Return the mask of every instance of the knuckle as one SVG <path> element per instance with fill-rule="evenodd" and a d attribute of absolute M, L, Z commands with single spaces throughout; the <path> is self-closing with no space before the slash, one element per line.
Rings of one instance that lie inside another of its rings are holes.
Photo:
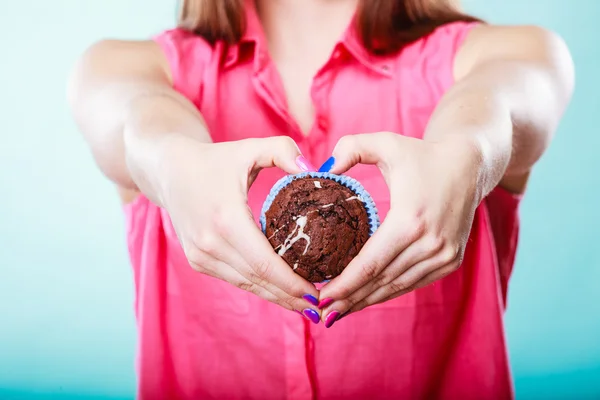
<path fill-rule="evenodd" d="M 354 137 L 351 135 L 345 135 L 347 136 L 342 136 L 338 141 L 338 145 L 341 146 L 346 146 L 354 142 Z"/>
<path fill-rule="evenodd" d="M 256 283 L 268 281 L 272 273 L 272 264 L 267 260 L 262 260 L 257 262 L 252 265 L 253 272 L 252 277 L 253 282 Z"/>
<path fill-rule="evenodd" d="M 203 273 L 207 273 L 208 271 L 204 264 L 196 263 L 198 262 L 189 261 L 189 263 L 193 271 L 194 270 L 196 272 Z"/>
<path fill-rule="evenodd" d="M 410 282 L 406 279 L 402 278 L 399 278 L 389 283 L 389 295 L 395 294 L 396 293 L 405 291 L 409 289 L 412 283 Z"/>
<path fill-rule="evenodd" d="M 385 273 L 390 269 L 388 268 L 383 272 L 378 275 L 373 281 L 374 281 L 374 286 L 377 287 L 382 287 L 387 285 L 393 281 L 397 276 L 395 276 L 389 273 Z"/>
<path fill-rule="evenodd" d="M 377 278 L 382 268 L 381 262 L 377 260 L 372 260 L 364 264 L 361 273 L 362 274 L 361 278 L 365 281 L 371 281 Z"/>
<path fill-rule="evenodd" d="M 460 259 L 460 250 L 458 246 L 452 245 L 447 245 L 442 248 L 440 255 L 441 264 L 446 265 L 455 264 L 460 265 L 456 262 Z"/>
<path fill-rule="evenodd" d="M 351 297 L 350 297 L 348 298 L 347 298 L 342 301 L 340 301 L 336 308 L 340 310 L 349 310 L 356 304 L 357 304 L 359 300 Z"/>
<path fill-rule="evenodd" d="M 198 237 L 195 241 L 195 248 L 199 251 L 210 255 L 214 255 L 217 251 L 218 243 L 217 238 L 212 234 L 208 233 L 204 233 Z"/>
<path fill-rule="evenodd" d="M 443 237 L 439 235 L 433 235 L 433 234 L 428 236 L 425 240 L 426 240 L 426 248 L 428 252 L 437 252 L 441 251 L 444 247 L 445 243 L 445 241 Z"/>
<path fill-rule="evenodd" d="M 336 299 L 347 299 L 351 294 L 352 296 L 353 291 L 351 288 L 344 286 L 331 290 L 333 288 L 329 288 L 330 292 L 329 291 L 326 295 L 324 291 L 320 295 L 324 297 L 322 298 L 330 297 Z"/>
<path fill-rule="evenodd" d="M 423 235 L 426 231 L 426 223 L 423 217 L 416 216 L 409 220 L 406 226 L 408 238 L 411 240 L 415 240 Z"/>
<path fill-rule="evenodd" d="M 206 253 L 205 253 L 196 246 L 190 246 L 184 253 L 192 269 L 197 272 L 206 273 L 208 270 L 209 258 Z"/>
<path fill-rule="evenodd" d="M 354 147 L 355 139 L 353 136 L 349 135 L 345 136 L 344 136 L 339 139 L 336 145 L 336 151 L 345 152 L 349 149 L 350 149 Z"/>
<path fill-rule="evenodd" d="M 295 142 L 291 137 L 287 136 L 279 136 L 275 138 L 274 138 L 276 146 L 286 149 L 291 148 L 297 148 L 297 146 Z"/>
<path fill-rule="evenodd" d="M 212 217 L 212 224 L 216 232 L 221 235 L 225 235 L 230 232 L 231 226 L 230 219 L 227 213 L 222 208 L 218 208 L 213 211 Z"/>
<path fill-rule="evenodd" d="M 309 293 L 306 289 L 303 289 L 302 285 L 290 284 L 285 285 L 278 285 L 279 289 L 281 289 L 286 295 L 285 301 L 291 302 L 295 299 L 301 298 L 304 294 Z"/>
<path fill-rule="evenodd" d="M 254 283 L 247 281 L 240 281 L 235 285 L 239 288 L 245 291 L 255 294 L 257 294 L 258 290 L 258 288 Z"/>
<path fill-rule="evenodd" d="M 290 307 L 296 309 L 302 309 L 307 307 L 306 301 L 299 296 L 298 297 L 294 297 L 285 293 L 277 293 L 277 297 L 279 302 L 283 304 L 287 304 Z"/>
<path fill-rule="evenodd" d="M 184 253 L 186 257 L 191 264 L 195 264 L 200 265 L 205 264 L 207 260 L 207 256 L 198 246 L 194 244 L 195 245 L 184 246 Z"/>

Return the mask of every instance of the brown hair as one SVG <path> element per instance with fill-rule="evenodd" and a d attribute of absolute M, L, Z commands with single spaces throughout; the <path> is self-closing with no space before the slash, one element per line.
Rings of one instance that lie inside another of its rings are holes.
<path fill-rule="evenodd" d="M 447 23 L 459 21 L 479 21 L 478 19 L 460 12 L 455 0 L 360 0 L 356 17 L 356 27 L 363 44 L 367 50 L 374 54 L 386 54 L 395 52 L 410 43 L 430 33 L 438 27 Z M 178 26 L 202 36 L 211 43 L 222 40 L 231 44 L 239 41 L 243 35 L 246 23 L 244 9 L 244 0 L 182 0 Z"/>

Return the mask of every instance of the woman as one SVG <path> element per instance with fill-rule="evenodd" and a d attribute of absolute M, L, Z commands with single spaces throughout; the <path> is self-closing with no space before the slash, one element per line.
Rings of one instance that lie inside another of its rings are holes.
<path fill-rule="evenodd" d="M 513 397 L 502 322 L 508 281 L 514 260 L 518 228 L 517 208 L 532 168 L 547 146 L 572 93 L 573 70 L 569 52 L 558 37 L 540 28 L 489 26 L 461 13 L 447 0 L 223 0 L 183 0 L 179 27 L 145 42 L 103 41 L 92 46 L 78 64 L 69 89 L 73 113 L 92 150 L 99 167 L 119 188 L 127 217 L 128 243 L 134 272 L 139 343 L 139 397 L 145 399 L 225 398 L 229 399 L 386 398 L 500 399 Z M 334 173 L 345 173 L 359 180 L 373 196 L 385 222 L 341 275 L 319 290 L 293 272 L 271 248 L 254 221 L 271 186 L 282 174 L 313 170 L 322 163 Z"/>

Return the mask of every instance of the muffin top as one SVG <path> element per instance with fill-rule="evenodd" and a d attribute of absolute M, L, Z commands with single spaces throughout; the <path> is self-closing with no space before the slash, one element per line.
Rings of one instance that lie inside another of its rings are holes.
<path fill-rule="evenodd" d="M 279 191 L 265 215 L 266 223 L 265 232 L 268 239 L 274 249 L 297 274 L 312 282 L 320 282 L 337 277 L 358 253 L 370 236 L 369 217 L 362 198 L 345 186 L 330 179 L 306 177 L 294 180 Z"/>

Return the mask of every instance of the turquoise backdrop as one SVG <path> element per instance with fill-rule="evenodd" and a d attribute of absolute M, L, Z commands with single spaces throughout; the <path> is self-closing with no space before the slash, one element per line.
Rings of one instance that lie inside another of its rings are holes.
<path fill-rule="evenodd" d="M 174 1 L 155 0 L 5 0 L 0 7 L 0 399 L 133 398 L 135 388 L 134 359 L 135 339 L 131 275 L 124 243 L 123 223 L 116 192 L 95 168 L 88 151 L 69 116 L 65 100 L 65 84 L 70 67 L 85 47 L 101 37 L 143 38 L 170 26 L 174 18 Z M 522 208 L 523 229 L 515 274 L 510 289 L 509 310 L 505 319 L 518 399 L 567 399 L 600 398 L 600 162 L 598 158 L 600 102 L 600 0 L 462 0 L 467 10 L 492 22 L 541 24 L 560 33 L 570 45 L 577 68 L 577 86 L 574 98 L 552 146 L 535 171 L 529 191 Z"/>

